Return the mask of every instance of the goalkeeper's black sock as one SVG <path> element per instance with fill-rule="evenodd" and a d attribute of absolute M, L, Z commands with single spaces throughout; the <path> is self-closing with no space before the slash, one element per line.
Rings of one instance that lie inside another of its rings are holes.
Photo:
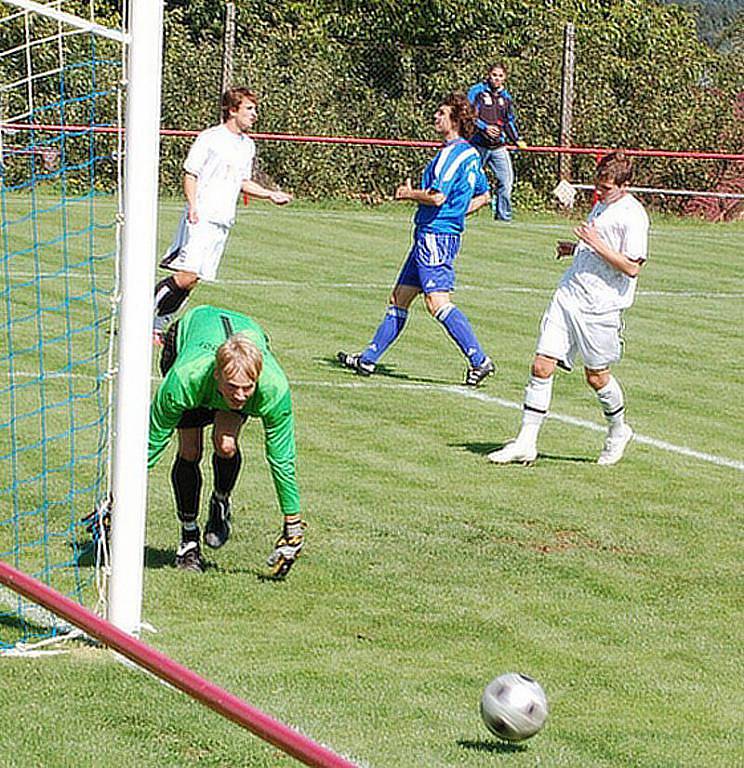
<path fill-rule="evenodd" d="M 183 524 L 181 530 L 181 543 L 185 543 L 193 541 L 199 542 L 200 532 L 197 523 L 190 523 L 188 524 Z"/>
<path fill-rule="evenodd" d="M 215 494 L 221 499 L 227 499 L 235 486 L 242 463 L 242 458 L 239 448 L 231 458 L 220 457 L 217 453 L 213 453 L 212 458 L 212 463 L 214 474 L 214 486 Z"/>
<path fill-rule="evenodd" d="M 190 290 L 178 286 L 173 275 L 159 281 L 155 288 L 155 316 L 167 316 L 175 314 L 183 305 L 189 297 Z"/>
<path fill-rule="evenodd" d="M 178 455 L 175 460 L 171 472 L 171 480 L 175 497 L 178 517 L 185 529 L 196 529 L 198 534 L 196 527 L 196 521 L 198 516 L 200 495 L 202 483 L 202 477 L 198 461 L 192 462 L 185 459 Z"/>

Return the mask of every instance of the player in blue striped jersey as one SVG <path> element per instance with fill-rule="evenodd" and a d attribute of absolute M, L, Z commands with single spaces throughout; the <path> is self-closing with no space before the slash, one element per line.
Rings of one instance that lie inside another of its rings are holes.
<path fill-rule="evenodd" d="M 434 126 L 445 142 L 425 169 L 420 188 L 413 188 L 410 179 L 398 187 L 395 194 L 396 200 L 412 200 L 418 204 L 414 219 L 413 244 L 396 282 L 387 311 L 372 340 L 361 354 L 338 353 L 337 359 L 344 366 L 362 375 L 372 375 L 381 356 L 400 334 L 405 326 L 410 305 L 419 294 L 423 293 L 426 306 L 431 315 L 440 322 L 468 360 L 465 383 L 475 387 L 496 370 L 494 364 L 482 349 L 466 316 L 452 303 L 451 296 L 455 282 L 454 262 L 458 253 L 466 216 L 489 202 L 488 184 L 481 167 L 478 152 L 466 141 L 474 132 L 475 116 L 465 94 L 453 93 L 446 97 L 435 113 Z"/>

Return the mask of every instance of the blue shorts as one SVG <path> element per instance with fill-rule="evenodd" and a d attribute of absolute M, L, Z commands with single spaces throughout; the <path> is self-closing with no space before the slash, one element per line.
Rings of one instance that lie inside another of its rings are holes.
<path fill-rule="evenodd" d="M 425 294 L 436 292 L 450 292 L 454 290 L 455 281 L 454 262 L 459 251 L 461 238 L 459 234 L 416 232 L 414 236 L 414 241 L 397 280 L 397 284 L 418 287 Z"/>

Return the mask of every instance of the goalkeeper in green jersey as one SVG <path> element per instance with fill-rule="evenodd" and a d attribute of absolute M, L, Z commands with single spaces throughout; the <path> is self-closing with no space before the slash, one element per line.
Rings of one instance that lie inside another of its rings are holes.
<path fill-rule="evenodd" d="M 248 417 L 260 417 L 265 431 L 265 449 L 284 521 L 282 531 L 268 560 L 275 577 L 285 576 L 302 550 L 305 524 L 301 520 L 298 488 L 295 475 L 296 457 L 292 405 L 287 378 L 269 348 L 266 334 L 256 322 L 243 314 L 204 305 L 189 311 L 168 329 L 160 363 L 163 379 L 151 404 L 148 456 L 148 467 L 153 466 L 164 451 L 174 431 L 178 431 L 178 452 L 171 471 L 178 516 L 182 526 L 181 541 L 176 557 L 176 566 L 184 570 L 203 571 L 197 520 L 202 480 L 200 466 L 203 450 L 203 427 L 212 423 L 214 485 L 204 537 L 205 545 L 215 549 L 224 545 L 231 532 L 230 495 L 236 483 L 241 464 L 238 439 L 241 428 Z"/>

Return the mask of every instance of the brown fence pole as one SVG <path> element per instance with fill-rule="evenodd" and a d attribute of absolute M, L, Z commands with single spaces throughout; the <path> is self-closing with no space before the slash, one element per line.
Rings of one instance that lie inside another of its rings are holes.
<path fill-rule="evenodd" d="M 224 27 L 223 33 L 222 69 L 221 90 L 219 95 L 220 101 L 220 117 L 221 115 L 221 98 L 223 93 L 233 85 L 233 66 L 235 50 L 236 30 L 236 8 L 234 0 L 226 0 L 225 5 Z"/>
<path fill-rule="evenodd" d="M 574 59 L 575 29 L 573 23 L 567 22 L 564 28 L 563 62 L 562 75 L 559 146 L 571 146 L 572 134 L 572 119 L 574 95 Z M 559 157 L 559 180 L 571 180 L 571 154 L 561 153 Z"/>

